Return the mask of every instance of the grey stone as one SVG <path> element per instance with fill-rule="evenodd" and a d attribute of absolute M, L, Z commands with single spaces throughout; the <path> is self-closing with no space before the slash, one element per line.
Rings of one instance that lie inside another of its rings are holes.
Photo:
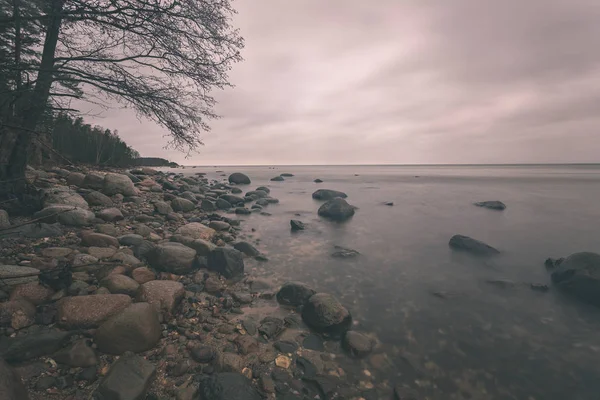
<path fill-rule="evenodd" d="M 23 266 L 9 265 L 0 265 L 0 282 L 6 285 L 10 286 L 14 286 L 23 284 L 31 282 L 37 282 L 38 278 L 39 270 L 35 268 Z"/>
<path fill-rule="evenodd" d="M 138 234 L 125 234 L 127 235 L 120 236 L 118 239 L 119 243 L 123 246 L 137 246 L 141 244 L 144 240 L 144 237 Z"/>
<path fill-rule="evenodd" d="M 480 202 L 477 202 L 473 204 L 477 206 L 490 209 L 495 210 L 501 211 L 505 209 L 506 209 L 506 205 L 503 202 L 499 201 L 484 201 Z"/>
<path fill-rule="evenodd" d="M 82 233 L 81 245 L 88 247 L 119 247 L 119 242 L 115 237 L 99 233 L 90 232 Z"/>
<path fill-rule="evenodd" d="M 113 173 L 109 173 L 104 176 L 102 191 L 105 195 L 112 196 L 117 194 L 121 194 L 125 196 L 135 196 L 137 192 L 131 179 L 126 175 Z"/>
<path fill-rule="evenodd" d="M 355 208 L 349 204 L 343 198 L 337 197 L 327 201 L 318 210 L 318 215 L 322 217 L 330 219 L 336 221 L 344 221 L 352 217 L 355 213 Z"/>
<path fill-rule="evenodd" d="M 171 241 L 180 243 L 195 250 L 196 250 L 198 256 L 207 256 L 216 246 L 212 243 L 208 241 L 201 239 L 194 239 L 190 237 L 179 235 L 173 235 L 170 239 Z"/>
<path fill-rule="evenodd" d="M 449 242 L 449 246 L 453 249 L 458 251 L 462 251 L 470 253 L 481 256 L 491 256 L 499 253 L 499 251 L 483 242 L 463 235 L 454 235 Z"/>
<path fill-rule="evenodd" d="M 297 282 L 287 282 L 282 285 L 276 296 L 279 303 L 284 305 L 291 306 L 300 306 L 305 304 L 311 296 L 313 296 L 316 292 L 311 288 L 303 283 Z"/>
<path fill-rule="evenodd" d="M 317 293 L 310 297 L 304 306 L 302 313 L 302 317 L 305 323 L 314 330 L 334 336 L 338 336 L 344 333 L 351 327 L 352 321 L 351 315 L 348 311 L 334 296 L 323 293 Z"/>
<path fill-rule="evenodd" d="M 285 180 L 284 177 L 280 176 L 275 176 L 277 177 L 274 177 L 269 180 L 274 181 L 280 182 L 278 181 L 283 181 Z"/>
<path fill-rule="evenodd" d="M 248 256 L 253 257 L 257 256 L 257 255 L 261 254 L 254 246 L 247 242 L 243 241 L 234 244 L 233 247 L 237 250 L 243 253 Z"/>
<path fill-rule="evenodd" d="M 9 216 L 7 211 L 0 209 L 0 229 L 4 229 L 10 227 L 10 221 Z"/>
<path fill-rule="evenodd" d="M 196 256 L 196 252 L 195 250 L 180 243 L 174 242 L 169 242 L 163 244 L 157 245 L 152 252 L 152 256 L 148 257 L 148 261 L 150 266 L 158 270 L 179 274 L 186 274 L 190 272 L 194 269 Z"/>
<path fill-rule="evenodd" d="M 53 359 L 58 363 L 67 365 L 71 367 L 88 367 L 96 365 L 98 361 L 94 350 L 88 345 L 86 340 L 78 340 L 69 347 L 58 352 L 57 354 L 53 355 Z"/>
<path fill-rule="evenodd" d="M 357 332 L 353 331 L 347 331 L 342 340 L 342 346 L 353 356 L 357 358 L 361 358 L 366 356 L 371 353 L 373 347 L 373 343 L 372 339 L 367 336 Z"/>
<path fill-rule="evenodd" d="M 250 178 L 246 175 L 242 173 L 238 172 L 232 174 L 228 177 L 228 181 L 231 183 L 240 184 L 250 184 L 251 182 Z"/>
<path fill-rule="evenodd" d="M 318 200 L 330 200 L 338 197 L 341 198 L 347 198 L 347 194 L 343 192 L 329 189 L 319 189 L 312 194 L 312 198 Z"/>
<path fill-rule="evenodd" d="M 106 277 L 100 281 L 100 286 L 105 287 L 109 290 L 111 294 L 124 294 L 130 296 L 135 296 L 138 290 L 140 285 L 133 279 L 127 276 L 119 274 L 111 274 Z"/>
<path fill-rule="evenodd" d="M 96 393 L 97 397 L 103 400 L 142 400 L 146 398 L 146 394 L 154 378 L 156 372 L 156 368 L 153 364 L 141 357 L 129 352 L 122 355 L 112 366 L 97 388 Z"/>
<path fill-rule="evenodd" d="M 98 206 L 109 207 L 113 205 L 113 200 L 109 197 L 102 193 L 98 191 L 92 191 L 86 195 L 86 199 L 90 206 Z"/>
<path fill-rule="evenodd" d="M 124 217 L 120 209 L 116 208 L 112 207 L 114 208 L 110 208 L 104 209 L 96 213 L 96 216 L 101 219 L 108 222 L 114 222 L 119 221 L 124 219 Z"/>
<path fill-rule="evenodd" d="M 298 220 L 290 220 L 291 230 L 293 231 L 304 230 L 305 228 L 305 226 L 303 222 Z"/>
<path fill-rule="evenodd" d="M 81 173 L 77 172 L 71 172 L 66 178 L 66 183 L 69 185 L 81 187 L 83 186 L 85 178 L 85 175 Z"/>
<path fill-rule="evenodd" d="M 208 226 L 216 231 L 227 231 L 231 228 L 230 224 L 224 221 L 211 221 Z"/>
<path fill-rule="evenodd" d="M 154 306 L 156 310 L 166 316 L 174 315 L 176 308 L 181 302 L 185 295 L 185 290 L 183 284 L 179 282 L 164 280 L 154 280 L 141 285 L 136 300 L 139 302 L 146 302 Z"/>
<path fill-rule="evenodd" d="M 216 210 L 217 208 L 215 202 L 205 199 L 203 200 L 202 201 L 200 207 L 201 210 L 208 212 L 212 212 Z"/>
<path fill-rule="evenodd" d="M 250 380 L 243 375 L 237 372 L 222 372 L 224 373 L 212 374 L 209 378 L 202 381 L 199 389 L 200 399 L 205 400 L 261 400 L 262 398 L 259 392 L 255 389 Z"/>
<path fill-rule="evenodd" d="M 551 275 L 553 283 L 566 292 L 586 302 L 600 307 L 600 255 L 592 252 L 581 252 L 572 254 L 559 264 Z"/>
<path fill-rule="evenodd" d="M 56 352 L 64 346 L 72 334 L 68 332 L 56 331 L 41 333 L 32 333 L 25 335 L 12 338 L 4 338 L 0 340 L 0 356 L 10 363 L 16 363 L 52 354 Z"/>
<path fill-rule="evenodd" d="M 104 175 L 96 173 L 90 173 L 85 176 L 82 186 L 86 188 L 98 190 L 102 190 L 104 183 Z"/>
<path fill-rule="evenodd" d="M 5 400 L 28 400 L 29 398 L 27 391 L 18 373 L 7 364 L 4 360 L 0 359 L 0 399 Z"/>
<path fill-rule="evenodd" d="M 121 312 L 131 304 L 132 300 L 129 296 L 122 294 L 100 294 L 94 295 L 70 297 L 66 297 L 58 301 L 57 306 L 57 320 L 60 326 L 66 329 L 92 328 L 97 327 L 109 318 Z"/>
<path fill-rule="evenodd" d="M 228 279 L 235 277 L 240 276 L 244 273 L 244 263 L 242 253 L 235 249 L 223 248 L 216 248 L 209 253 L 207 262 L 209 270 L 216 271 Z"/>
<path fill-rule="evenodd" d="M 175 233 L 184 236 L 190 237 L 194 239 L 201 239 L 211 241 L 215 234 L 215 230 L 201 223 L 197 222 L 192 222 L 178 228 Z"/>
<path fill-rule="evenodd" d="M 193 202 L 187 199 L 178 197 L 178 198 L 173 199 L 171 202 L 171 206 L 174 211 L 179 212 L 179 211 L 184 212 L 189 212 L 194 210 L 196 206 Z"/>
<path fill-rule="evenodd" d="M 66 205 L 79 208 L 86 209 L 88 208 L 88 204 L 83 197 L 76 193 L 72 191 L 67 187 L 56 187 L 49 190 L 45 190 L 43 194 L 44 198 L 44 208 L 53 205 Z"/>
<path fill-rule="evenodd" d="M 232 206 L 229 202 L 224 199 L 220 198 L 218 199 L 217 199 L 215 204 L 218 209 L 222 210 L 226 210 L 231 208 Z"/>
<path fill-rule="evenodd" d="M 155 209 L 158 214 L 163 215 L 167 215 L 173 212 L 172 206 L 163 201 L 158 201 L 154 203 L 154 205 Z"/>

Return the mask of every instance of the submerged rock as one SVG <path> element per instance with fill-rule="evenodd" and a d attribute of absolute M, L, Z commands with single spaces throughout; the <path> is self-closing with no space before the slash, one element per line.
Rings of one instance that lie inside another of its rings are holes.
<path fill-rule="evenodd" d="M 215 374 L 201 381 L 199 389 L 199 399 L 206 400 L 261 400 L 262 396 L 254 387 L 249 379 L 240 373 L 234 372 L 224 372 Z"/>
<path fill-rule="evenodd" d="M 340 246 L 335 246 L 333 247 L 337 250 L 332 254 L 333 257 L 338 258 L 352 258 L 356 257 L 361 254 L 358 251 Z"/>
<path fill-rule="evenodd" d="M 355 213 L 355 208 L 349 204 L 343 198 L 337 197 L 333 199 L 328 201 L 321 206 L 318 211 L 318 215 L 335 221 L 344 221 L 352 217 Z"/>
<path fill-rule="evenodd" d="M 596 306 L 600 306 L 600 255 L 592 252 L 575 253 L 566 258 L 555 270 L 551 275 L 553 283 L 566 292 L 584 301 Z"/>
<path fill-rule="evenodd" d="M 476 255 L 483 256 L 489 256 L 494 255 L 499 253 L 499 251 L 483 242 L 463 235 L 454 235 L 449 242 L 450 247 L 455 250 L 468 252 Z"/>
<path fill-rule="evenodd" d="M 323 180 L 322 180 L 318 178 L 313 181 L 315 183 L 323 183 Z"/>
<path fill-rule="evenodd" d="M 210 252 L 207 259 L 208 269 L 219 273 L 228 279 L 243 275 L 244 271 L 244 262 L 242 253 L 238 250 L 227 248 L 216 248 Z"/>
<path fill-rule="evenodd" d="M 0 398 L 4 400 L 27 400 L 29 399 L 27 391 L 21 380 L 21 378 L 4 360 L 0 359 Z"/>
<path fill-rule="evenodd" d="M 270 179 L 272 181 L 283 181 L 285 180 L 284 177 L 280 176 L 277 176 Z"/>
<path fill-rule="evenodd" d="M 557 259 L 549 258 L 547 259 L 546 259 L 544 264 L 545 264 L 546 269 L 550 270 L 556 268 L 566 259 L 562 258 Z"/>
<path fill-rule="evenodd" d="M 293 231 L 304 230 L 305 228 L 305 226 L 303 222 L 298 220 L 290 220 L 291 230 Z"/>
<path fill-rule="evenodd" d="M 250 184 L 251 182 L 250 178 L 246 175 L 242 173 L 238 172 L 232 174 L 228 177 L 228 181 L 231 183 L 240 184 Z"/>
<path fill-rule="evenodd" d="M 342 345 L 351 355 L 355 357 L 360 358 L 364 357 L 371 353 L 373 347 L 373 343 L 372 339 L 365 335 L 354 331 L 348 331 L 344 336 L 342 341 Z"/>
<path fill-rule="evenodd" d="M 209 241 L 213 238 L 215 234 L 215 230 L 201 223 L 197 222 L 192 222 L 178 228 L 175 233 L 184 236 L 190 237 L 194 239 L 201 239 Z"/>
<path fill-rule="evenodd" d="M 97 389 L 96 394 L 98 398 L 109 400 L 140 400 L 144 399 L 156 372 L 155 366 L 151 363 L 143 358 L 132 353 L 125 353 L 113 364 L 107 374 L 103 379 Z"/>
<path fill-rule="evenodd" d="M 312 194 L 312 198 L 318 200 L 330 200 L 337 197 L 343 198 L 347 198 L 348 197 L 346 193 L 339 191 L 327 189 L 319 189 Z"/>
<path fill-rule="evenodd" d="M 1 342 L 0 349 L 0 357 L 9 362 L 16 363 L 52 354 L 56 352 L 64 346 L 72 334 L 68 332 L 56 331 L 43 333 L 33 332 L 27 335 L 11 338 L 6 338 Z"/>
<path fill-rule="evenodd" d="M 352 322 L 352 318 L 348 310 L 332 295 L 323 293 L 317 293 L 309 298 L 302 311 L 302 317 L 305 323 L 314 330 L 334 336 L 338 336 L 346 332 L 351 326 Z"/>
<path fill-rule="evenodd" d="M 234 243 L 233 247 L 237 250 L 243 253 L 248 256 L 253 257 L 257 256 L 261 254 L 259 250 L 249 243 L 244 241 Z"/>
<path fill-rule="evenodd" d="M 316 293 L 314 290 L 307 285 L 303 283 L 297 282 L 287 282 L 282 285 L 276 296 L 279 303 L 284 305 L 291 306 L 297 306 L 304 305 L 308 300 L 312 296 Z"/>
<path fill-rule="evenodd" d="M 477 202 L 473 204 L 476 206 L 486 208 L 494 210 L 498 210 L 500 211 L 506 209 L 506 205 L 500 201 L 483 201 L 481 202 Z"/>

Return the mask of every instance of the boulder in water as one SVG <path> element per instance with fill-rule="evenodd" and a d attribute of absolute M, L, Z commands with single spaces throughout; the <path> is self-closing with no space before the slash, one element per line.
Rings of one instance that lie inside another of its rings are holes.
<path fill-rule="evenodd" d="M 300 306 L 305 304 L 311 296 L 313 296 L 316 292 L 311 288 L 304 283 L 296 282 L 285 282 L 281 287 L 279 291 L 276 296 L 279 303 L 283 305 L 292 306 Z"/>
<path fill-rule="evenodd" d="M 453 249 L 459 251 L 463 251 L 471 253 L 475 255 L 484 256 L 489 256 L 494 255 L 499 253 L 499 251 L 483 242 L 463 235 L 454 235 L 449 242 L 449 246 Z"/>
<path fill-rule="evenodd" d="M 559 264 L 551 275 L 553 283 L 565 291 L 580 299 L 593 305 L 600 306 L 600 255 L 592 252 L 582 252 L 572 254 Z"/>
<path fill-rule="evenodd" d="M 246 175 L 242 173 L 238 172 L 231 174 L 228 179 L 229 183 L 240 184 L 250 184 L 251 182 L 250 178 Z"/>
<path fill-rule="evenodd" d="M 201 381 L 199 389 L 200 399 L 205 400 L 261 400 L 262 396 L 254 387 L 249 379 L 243 375 L 237 372 L 223 372 L 212 375 Z"/>
<path fill-rule="evenodd" d="M 481 201 L 483 202 L 478 202 L 474 203 L 475 206 L 501 211 L 505 209 L 506 209 L 506 205 L 503 202 L 499 201 Z"/>
<path fill-rule="evenodd" d="M 242 253 L 236 249 L 224 248 L 216 248 L 210 252 L 207 259 L 208 269 L 219 273 L 228 279 L 240 276 L 244 273 L 244 262 Z"/>
<path fill-rule="evenodd" d="M 319 189 L 312 194 L 312 198 L 318 200 L 330 200 L 337 197 L 343 198 L 347 198 L 348 197 L 346 193 L 339 191 L 327 189 Z"/>
<path fill-rule="evenodd" d="M 278 182 L 280 181 L 284 181 L 285 180 L 284 177 L 280 176 L 277 176 L 272 178 L 269 180 Z"/>
<path fill-rule="evenodd" d="M 152 363 L 143 358 L 129 352 L 124 354 L 113 364 L 108 372 L 101 382 L 96 391 L 96 396 L 101 399 L 130 400 L 140 400 L 146 398 L 146 394 L 154 377 L 156 369 Z"/>
<path fill-rule="evenodd" d="M 316 331 L 334 336 L 338 336 L 348 331 L 352 324 L 352 318 L 348 310 L 332 295 L 324 293 L 317 293 L 310 297 L 304 306 L 302 313 L 302 318 L 307 325 Z"/>
<path fill-rule="evenodd" d="M 290 220 L 291 230 L 293 231 L 304 230 L 305 228 L 305 226 L 303 222 L 298 220 Z"/>
<path fill-rule="evenodd" d="M 344 221 L 352 217 L 355 213 L 355 207 L 354 207 L 347 203 L 347 201 L 340 197 L 336 197 L 328 201 L 321 206 L 318 211 L 318 215 L 335 221 Z"/>

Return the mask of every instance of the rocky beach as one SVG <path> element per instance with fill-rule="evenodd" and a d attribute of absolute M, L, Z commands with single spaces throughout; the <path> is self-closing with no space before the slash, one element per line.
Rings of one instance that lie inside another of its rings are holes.
<path fill-rule="evenodd" d="M 30 217 L 11 218 L 4 210 L 0 214 L 0 398 L 8 400 L 66 399 L 133 400 L 149 399 L 210 400 L 298 399 L 412 399 L 410 390 L 395 382 L 374 383 L 369 369 L 359 361 L 372 356 L 375 364 L 385 361 L 377 353 L 377 340 L 367 332 L 354 331 L 351 313 L 333 294 L 319 293 L 302 282 L 287 282 L 269 271 L 269 261 L 243 228 L 244 216 L 254 213 L 267 215 L 268 206 L 279 201 L 267 187 L 252 187 L 250 177 L 236 172 L 225 179 L 209 181 L 201 171 L 192 175 L 159 172 L 147 167 L 124 172 L 71 169 L 28 170 L 28 181 L 40 189 L 42 209 Z M 333 192 L 322 191 L 316 196 L 325 202 L 318 213 L 337 222 L 354 214 L 354 208 Z M 300 220 L 290 228 L 301 229 Z"/>

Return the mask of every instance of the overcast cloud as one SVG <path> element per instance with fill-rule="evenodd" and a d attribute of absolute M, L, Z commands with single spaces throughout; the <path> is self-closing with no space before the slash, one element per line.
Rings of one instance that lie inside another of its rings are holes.
<path fill-rule="evenodd" d="M 187 160 L 182 153 L 162 149 L 167 142 L 164 129 L 149 122 L 140 123 L 130 110 L 112 110 L 90 121 L 119 131 L 123 139 L 145 156 L 161 156 L 183 164 L 211 165 L 256 164 L 501 163 L 526 162 L 600 162 L 600 2 L 596 0 L 376 0 L 238 0 L 233 3 L 240 13 L 234 21 L 246 40 L 245 61 L 235 66 L 230 76 L 236 88 L 214 94 L 219 103 L 215 111 L 224 117 L 211 123 L 213 130 L 204 135 L 205 146 Z"/>

